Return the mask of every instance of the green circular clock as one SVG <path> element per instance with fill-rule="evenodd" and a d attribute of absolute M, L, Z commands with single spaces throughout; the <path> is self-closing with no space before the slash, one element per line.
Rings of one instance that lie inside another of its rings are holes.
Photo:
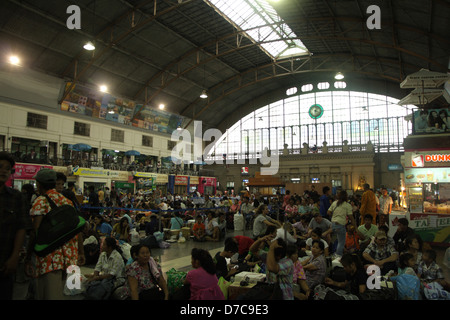
<path fill-rule="evenodd" d="M 323 114 L 324 111 L 322 106 L 318 104 L 315 104 L 311 106 L 308 113 L 311 118 L 316 119 L 320 118 Z"/>

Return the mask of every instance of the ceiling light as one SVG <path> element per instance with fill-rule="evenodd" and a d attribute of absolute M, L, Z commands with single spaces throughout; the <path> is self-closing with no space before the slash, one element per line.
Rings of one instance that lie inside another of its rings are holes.
<path fill-rule="evenodd" d="M 82 47 L 86 50 L 90 51 L 95 50 L 95 48 L 94 44 L 90 41 L 88 42 Z"/>
<path fill-rule="evenodd" d="M 20 61 L 20 59 L 16 56 L 10 56 L 9 59 L 9 63 L 13 65 L 17 65 L 15 66 L 19 65 Z"/>
<path fill-rule="evenodd" d="M 112 109 L 107 112 L 110 114 L 114 114 L 115 113 L 113 109 Z"/>
<path fill-rule="evenodd" d="M 180 125 L 177 127 L 178 132 L 179 131 L 183 130 L 182 129 Z"/>
<path fill-rule="evenodd" d="M 335 79 L 337 80 L 341 80 L 344 79 L 344 75 L 340 72 L 339 72 L 335 75 Z"/>
<path fill-rule="evenodd" d="M 163 110 L 165 107 L 165 105 L 164 104 L 160 104 L 159 107 L 159 109 Z"/>
<path fill-rule="evenodd" d="M 106 85 L 101 85 L 99 88 L 100 91 L 103 92 L 107 92 L 107 88 L 108 89 Z"/>
<path fill-rule="evenodd" d="M 200 96 L 200 98 L 204 99 L 208 98 L 208 96 L 206 92 L 206 90 L 203 90 Z"/>

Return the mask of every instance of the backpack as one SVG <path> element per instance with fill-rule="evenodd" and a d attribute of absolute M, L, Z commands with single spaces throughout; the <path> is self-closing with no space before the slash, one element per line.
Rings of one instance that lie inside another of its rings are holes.
<path fill-rule="evenodd" d="M 36 238 L 34 247 L 34 251 L 37 256 L 43 257 L 52 252 L 56 249 L 61 246 L 81 232 L 86 222 L 84 218 L 81 217 L 78 210 L 73 206 L 66 204 L 58 207 L 50 198 L 47 194 L 45 196 L 51 207 L 51 209 L 43 218 L 39 228 L 36 233 Z"/>

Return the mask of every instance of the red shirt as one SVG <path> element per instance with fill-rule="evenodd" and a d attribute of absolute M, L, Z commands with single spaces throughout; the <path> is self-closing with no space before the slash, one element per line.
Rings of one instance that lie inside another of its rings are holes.
<path fill-rule="evenodd" d="M 239 253 L 241 255 L 247 252 L 248 252 L 249 249 L 254 242 L 254 240 L 249 237 L 237 235 L 237 236 L 233 237 L 238 241 Z"/>

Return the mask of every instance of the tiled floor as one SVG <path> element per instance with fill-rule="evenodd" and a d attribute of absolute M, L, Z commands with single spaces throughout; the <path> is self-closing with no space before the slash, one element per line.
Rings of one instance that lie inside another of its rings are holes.
<path fill-rule="evenodd" d="M 166 272 L 172 268 L 183 271 L 187 271 L 191 269 L 191 252 L 192 248 L 201 248 L 207 250 L 214 256 L 219 251 L 223 249 L 223 241 L 217 242 L 195 242 L 191 239 L 183 243 L 176 242 L 171 244 L 170 248 L 166 249 L 152 249 L 152 256 L 158 258 L 164 272 Z M 434 247 L 437 253 L 437 261 L 443 270 L 447 281 L 450 283 L 450 269 L 443 262 L 446 248 L 442 247 Z M 22 300 L 26 298 L 28 283 L 17 283 L 16 290 L 14 296 L 15 300 Z M 245 233 L 241 231 L 229 231 L 226 236 L 241 235 L 251 236 L 251 231 L 246 230 Z M 82 274 L 93 273 L 93 266 L 83 266 L 81 269 Z M 72 296 L 67 299 L 74 300 L 78 300 L 83 298 L 79 296 Z"/>

